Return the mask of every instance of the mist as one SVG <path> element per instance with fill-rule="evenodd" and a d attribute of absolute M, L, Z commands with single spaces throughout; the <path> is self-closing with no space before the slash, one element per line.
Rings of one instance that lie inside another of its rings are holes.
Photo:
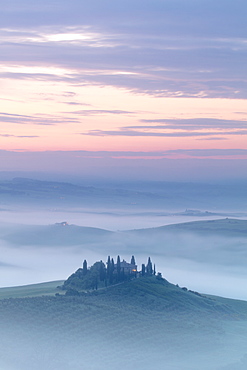
<path fill-rule="evenodd" d="M 90 266 L 97 260 L 106 261 L 108 255 L 115 257 L 119 255 L 128 261 L 134 253 L 140 268 L 150 255 L 156 265 L 156 270 L 161 272 L 167 280 L 193 290 L 235 298 L 246 299 L 245 285 L 247 260 L 246 249 L 246 236 L 241 228 L 237 232 L 228 234 L 227 229 L 233 224 L 225 225 L 226 229 L 212 230 L 200 232 L 193 226 L 191 230 L 163 229 L 165 225 L 173 225 L 199 221 L 219 220 L 228 218 L 242 220 L 246 220 L 245 205 L 246 194 L 244 181 L 234 184 L 209 184 L 154 182 L 100 182 L 91 186 L 85 185 L 19 178 L 0 182 L 0 249 L 1 253 L 0 264 L 0 283 L 2 287 L 13 286 L 65 279 L 80 267 L 85 258 Z M 67 226 L 62 226 L 61 222 L 66 222 Z"/>
<path fill-rule="evenodd" d="M 13 286 L 65 279 L 82 265 L 85 258 L 90 266 L 97 260 L 106 261 L 108 254 L 115 258 L 118 254 L 128 261 L 133 253 L 141 269 L 141 263 L 145 263 L 150 255 L 156 266 L 156 270 L 162 273 L 167 280 L 180 286 L 185 286 L 189 289 L 205 293 L 240 299 L 247 299 L 245 284 L 247 276 L 246 266 L 247 262 L 246 235 L 230 233 L 220 230 L 213 232 L 192 230 L 177 230 L 176 225 L 184 221 L 186 225 L 190 225 L 189 221 L 203 221 L 216 220 L 216 217 L 176 216 L 161 216 L 151 212 L 147 215 L 146 213 L 130 214 L 123 210 L 114 212 L 86 211 L 49 212 L 44 210 L 36 211 L 26 209 L 25 211 L 11 212 L 5 211 L 1 212 L 5 221 L 15 220 L 17 223 L 2 222 L 0 229 L 1 264 L 0 273 L 1 287 Z M 65 226 L 61 225 L 62 220 L 69 223 Z M 174 225 L 174 230 L 168 227 Z"/>
<path fill-rule="evenodd" d="M 124 295 L 120 297 L 86 294 L 81 297 L 49 296 L 0 300 L 1 347 L 0 352 L 0 367 L 6 370 L 80 369 L 95 370 L 118 368 L 122 370 L 130 363 L 137 369 L 147 370 L 154 367 L 166 370 L 241 370 L 246 368 L 246 349 L 245 340 L 247 329 L 245 318 L 234 311 L 234 307 L 245 303 L 238 301 L 231 306 L 227 305 L 218 310 L 219 302 L 214 310 L 210 307 L 216 296 L 220 296 L 247 300 L 246 288 L 247 270 L 247 235 L 245 205 L 239 201 L 243 192 L 242 184 L 238 194 L 228 187 L 217 184 L 127 183 L 121 184 L 113 183 L 95 184 L 91 187 L 56 182 L 19 179 L 0 184 L 0 220 L 0 287 L 17 286 L 44 282 L 65 280 L 82 265 L 83 259 L 87 260 L 89 266 L 98 260 L 106 261 L 109 254 L 116 262 L 117 254 L 128 262 L 133 254 L 140 270 L 150 255 L 157 272 L 161 272 L 164 278 L 174 284 L 192 291 L 210 295 L 209 302 L 202 307 L 193 304 L 194 300 L 202 298 L 192 293 L 192 302 L 183 301 L 163 306 L 160 300 L 151 296 L 149 301 L 141 294 L 124 300 Z"/>

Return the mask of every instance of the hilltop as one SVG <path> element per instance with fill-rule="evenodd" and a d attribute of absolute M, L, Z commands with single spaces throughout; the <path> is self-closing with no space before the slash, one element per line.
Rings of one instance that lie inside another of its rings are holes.
<path fill-rule="evenodd" d="M 226 370 L 231 363 L 232 369 L 244 370 L 243 359 L 246 351 L 247 319 L 247 302 L 205 296 L 188 291 L 154 276 L 145 276 L 103 289 L 82 294 L 80 296 L 48 295 L 25 298 L 0 299 L 0 320 L 1 330 L 0 365 L 2 369 L 21 370 L 31 369 L 36 370 L 50 369 L 57 370 L 67 370 L 72 368 L 76 370 L 87 369 L 92 370 L 115 369 L 117 363 L 120 370 L 126 369 L 126 364 L 130 363 L 138 370 L 146 370 L 153 367 L 166 370 Z M 36 293 L 45 286 L 36 287 Z"/>
<path fill-rule="evenodd" d="M 118 305 L 124 307 L 135 307 L 135 309 L 147 310 L 166 313 L 173 311 L 177 313 L 189 313 L 193 314 L 198 313 L 209 314 L 231 318 L 241 316 L 247 319 L 247 302 L 208 295 L 189 290 L 185 287 L 180 287 L 169 282 L 164 278 L 159 275 L 155 275 L 136 278 L 131 280 L 113 284 L 105 288 L 94 290 L 81 291 L 79 295 L 66 295 L 66 290 L 61 289 L 65 281 L 58 281 L 7 288 L 0 288 L 0 305 L 5 306 L 8 299 L 19 306 L 19 302 L 38 302 L 47 301 L 52 302 L 56 305 L 72 301 L 85 302 L 100 302 L 108 305 L 111 310 L 111 304 L 114 306 Z"/>

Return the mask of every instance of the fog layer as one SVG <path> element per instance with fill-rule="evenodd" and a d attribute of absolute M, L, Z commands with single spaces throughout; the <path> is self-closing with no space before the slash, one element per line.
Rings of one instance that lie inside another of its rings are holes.
<path fill-rule="evenodd" d="M 194 290 L 235 298 L 247 299 L 245 285 L 247 275 L 246 224 L 243 220 L 247 218 L 245 211 L 246 194 L 244 184 L 240 183 L 236 189 L 232 184 L 224 185 L 153 183 L 136 183 L 104 184 L 100 187 L 87 187 L 79 185 L 24 179 L 0 182 L 0 252 L 0 286 L 12 286 L 65 279 L 81 265 L 83 260 L 87 259 L 89 265 L 100 259 L 106 261 L 108 254 L 115 258 L 119 254 L 128 261 L 133 253 L 139 265 L 147 260 L 150 255 L 157 268 L 170 281 Z M 188 226 L 160 227 L 164 225 L 184 223 L 192 221 L 205 221 L 201 223 L 187 223 Z M 65 227 L 60 222 L 67 222 Z"/>

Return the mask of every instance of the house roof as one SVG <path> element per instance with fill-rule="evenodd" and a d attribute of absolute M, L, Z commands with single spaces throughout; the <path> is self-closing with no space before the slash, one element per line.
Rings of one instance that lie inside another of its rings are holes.
<path fill-rule="evenodd" d="M 136 269 L 137 267 L 138 266 L 127 262 L 124 260 L 121 262 L 120 263 L 120 267 L 123 268 Z M 117 264 L 115 264 L 115 267 L 117 267 Z"/>

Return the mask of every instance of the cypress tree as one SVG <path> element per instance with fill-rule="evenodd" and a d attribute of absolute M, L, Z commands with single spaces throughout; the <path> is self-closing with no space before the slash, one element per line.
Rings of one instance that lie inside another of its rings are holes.
<path fill-rule="evenodd" d="M 117 259 L 117 280 L 120 281 L 121 277 L 121 266 L 120 261 L 120 257 L 118 254 Z"/>
<path fill-rule="evenodd" d="M 105 266 L 103 262 L 102 261 L 101 259 L 100 264 L 100 271 L 99 273 L 100 277 L 100 281 L 104 281 L 105 279 L 105 274 L 106 276 L 105 271 Z"/>
<path fill-rule="evenodd" d="M 134 265 L 136 265 L 135 261 L 135 257 L 133 255 L 131 259 L 131 264 Z"/>
<path fill-rule="evenodd" d="M 115 268 L 115 265 L 113 257 L 111 260 L 111 271 L 113 272 Z"/>
<path fill-rule="evenodd" d="M 109 280 L 112 285 L 113 282 L 113 273 L 115 268 L 114 264 L 114 260 L 112 257 L 110 265 L 110 273 Z"/>
<path fill-rule="evenodd" d="M 108 256 L 107 265 L 107 278 L 109 279 L 110 278 L 111 268 L 111 261 L 110 256 Z"/>
<path fill-rule="evenodd" d="M 156 268 L 154 263 L 154 265 L 153 274 L 156 275 Z"/>
<path fill-rule="evenodd" d="M 148 275 L 152 275 L 153 272 L 151 259 L 149 256 L 148 261 L 148 263 L 146 267 L 146 271 Z"/>
<path fill-rule="evenodd" d="M 83 275 L 84 277 L 87 273 L 88 272 L 87 267 L 87 262 L 88 261 L 84 260 L 83 265 Z"/>
<path fill-rule="evenodd" d="M 142 276 L 145 276 L 145 264 L 142 264 Z"/>

